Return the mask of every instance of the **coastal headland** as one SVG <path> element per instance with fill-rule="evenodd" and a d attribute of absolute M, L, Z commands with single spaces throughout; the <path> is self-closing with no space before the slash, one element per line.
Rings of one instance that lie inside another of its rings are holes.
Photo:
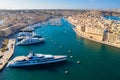
<path fill-rule="evenodd" d="M 95 12 L 97 11 L 92 12 L 94 11 L 85 11 L 87 12 L 79 13 L 78 13 L 74 15 L 68 17 L 67 20 L 74 26 L 73 28 L 74 30 L 77 34 L 78 35 L 87 39 L 98 42 L 112 46 L 120 48 L 120 25 L 119 16 L 120 12 L 118 15 L 116 14 L 117 15 L 113 14 L 112 13 L 111 11 L 109 15 L 108 14 L 108 13 L 106 14 L 98 12 L 100 11 Z M 112 18 L 112 20 L 110 19 L 105 19 L 106 16 L 108 16 L 111 18 Z M 119 18 L 116 19 L 116 15 Z"/>

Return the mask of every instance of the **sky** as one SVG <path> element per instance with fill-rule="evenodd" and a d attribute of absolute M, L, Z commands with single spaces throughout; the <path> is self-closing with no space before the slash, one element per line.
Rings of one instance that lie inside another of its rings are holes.
<path fill-rule="evenodd" d="M 120 0 L 0 0 L 0 9 L 107 9 L 116 8 L 120 8 Z"/>

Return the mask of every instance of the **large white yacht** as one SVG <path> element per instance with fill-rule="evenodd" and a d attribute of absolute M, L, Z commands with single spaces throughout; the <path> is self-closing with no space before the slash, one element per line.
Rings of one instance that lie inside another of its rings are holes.
<path fill-rule="evenodd" d="M 26 38 L 27 37 L 34 37 L 41 38 L 41 35 L 34 33 L 36 32 L 29 33 L 31 32 L 20 32 L 18 35 L 17 40 L 18 38 L 18 41 Z"/>
<path fill-rule="evenodd" d="M 35 54 L 31 52 L 30 51 L 29 55 L 25 56 L 19 56 L 14 58 L 13 60 L 9 61 L 7 67 L 21 67 L 30 66 L 41 65 L 46 64 L 59 62 L 68 60 L 67 59 L 67 56 L 65 55 L 55 55 L 41 54 Z"/>
<path fill-rule="evenodd" d="M 36 38 L 28 37 L 16 43 L 16 45 L 24 45 L 33 44 L 37 43 L 44 42 L 45 38 Z"/>

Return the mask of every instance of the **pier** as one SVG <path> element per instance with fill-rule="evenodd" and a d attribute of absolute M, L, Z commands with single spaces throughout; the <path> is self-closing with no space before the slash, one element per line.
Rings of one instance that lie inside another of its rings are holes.
<path fill-rule="evenodd" d="M 15 44 L 15 39 L 9 39 L 7 46 L 8 50 L 7 48 L 7 51 L 3 52 L 0 51 L 0 55 L 2 55 L 2 58 L 0 58 L 0 70 L 2 70 L 4 68 L 8 61 L 10 59 L 14 52 Z"/>

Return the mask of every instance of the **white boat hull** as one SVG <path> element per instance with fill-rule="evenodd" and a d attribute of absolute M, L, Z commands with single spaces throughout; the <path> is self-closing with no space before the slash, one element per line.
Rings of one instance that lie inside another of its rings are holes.
<path fill-rule="evenodd" d="M 19 43 L 18 41 L 16 45 L 28 45 L 40 43 L 44 42 L 45 38 L 44 38 L 40 40 L 35 42 L 23 43 L 20 41 Z"/>
<path fill-rule="evenodd" d="M 30 66 L 43 65 L 47 64 L 60 62 L 65 61 L 68 59 L 65 57 L 66 58 L 56 59 L 52 61 L 42 62 L 32 61 L 34 62 L 30 61 L 32 62 L 25 64 L 12 64 L 12 65 L 8 63 L 7 67 L 11 68 L 14 67 L 21 67 Z"/>
<path fill-rule="evenodd" d="M 40 43 L 44 42 L 44 40 L 37 42 L 25 43 L 18 43 L 15 45 L 27 45 Z"/>

